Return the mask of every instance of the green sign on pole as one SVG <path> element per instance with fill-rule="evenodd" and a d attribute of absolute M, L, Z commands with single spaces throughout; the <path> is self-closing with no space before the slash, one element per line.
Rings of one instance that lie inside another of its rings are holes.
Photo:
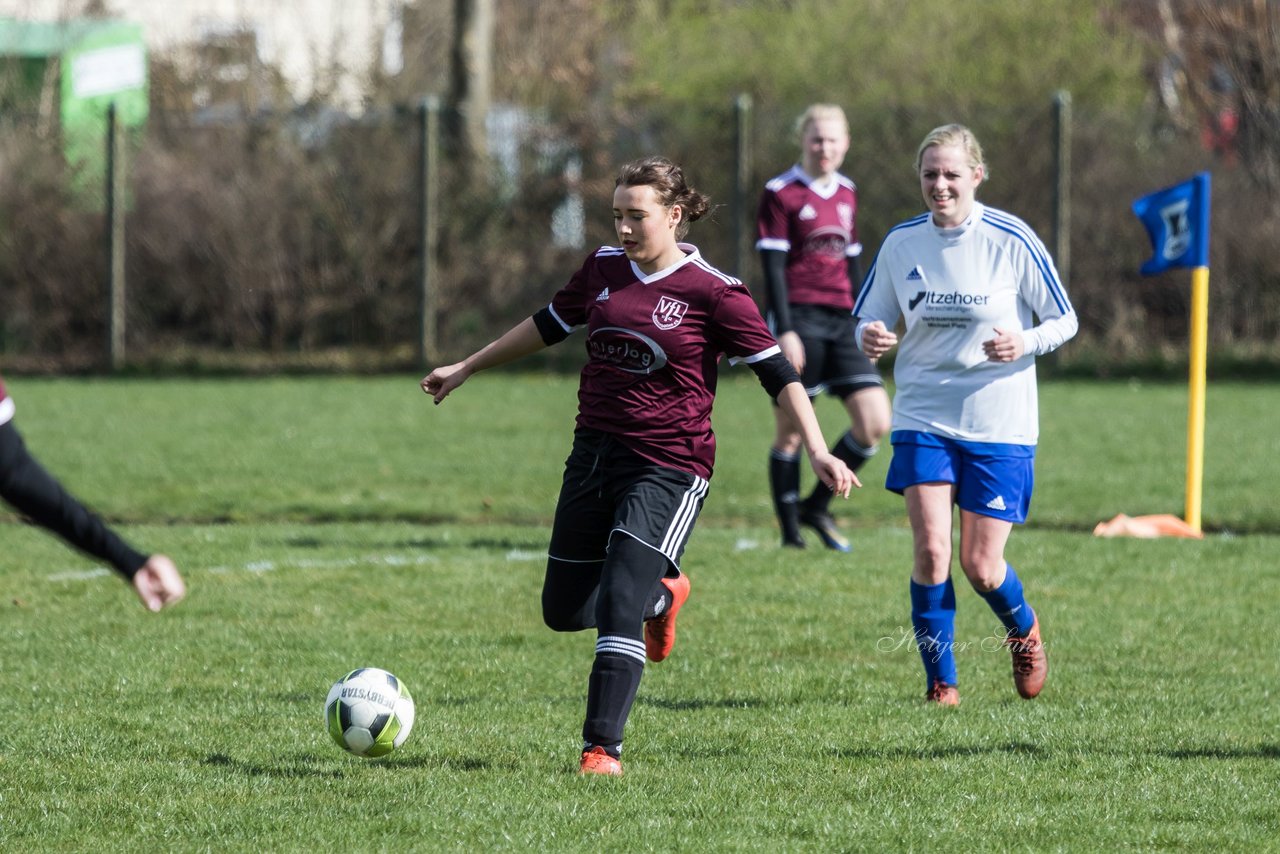
<path fill-rule="evenodd" d="M 115 20 L 86 20 L 55 22 L 24 21 L 0 18 L 0 62 L 19 72 L 5 75 L 4 85 L 11 90 L 0 94 L 0 99 L 14 109 L 38 114 L 42 106 L 53 106 L 63 153 L 71 170 L 73 190 L 88 203 L 100 207 L 106 178 L 108 111 L 114 102 L 120 128 L 126 132 L 143 127 L 148 115 L 148 60 L 141 25 Z"/>

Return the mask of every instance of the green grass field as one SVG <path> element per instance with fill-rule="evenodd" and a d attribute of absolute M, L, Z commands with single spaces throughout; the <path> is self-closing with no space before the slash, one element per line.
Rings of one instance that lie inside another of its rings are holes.
<path fill-rule="evenodd" d="M 648 668 L 628 728 L 623 780 L 581 779 L 574 774 L 593 636 L 552 634 L 537 609 L 546 536 L 576 404 L 573 378 L 497 372 L 479 377 L 437 409 L 416 388 L 417 377 L 169 380 L 10 380 L 21 431 L 44 463 L 141 546 L 176 556 L 191 586 L 188 600 L 158 615 L 146 614 L 123 583 L 45 534 L 0 515 L 0 714 L 0 849 L 7 851 L 423 851 L 1264 850 L 1277 848 L 1280 732 L 1274 615 L 1280 600 L 1280 510 L 1273 499 L 1280 461 L 1280 386 L 1211 383 L 1206 438 L 1203 541 L 1094 539 L 1092 525 L 1117 513 L 1183 513 L 1186 386 L 1042 382 L 1042 435 L 1031 524 L 1014 532 L 1009 551 L 1043 620 L 1052 673 L 1036 702 L 1018 700 L 985 603 L 961 589 L 958 633 L 962 707 L 925 708 L 919 656 L 906 645 L 910 540 L 899 498 L 882 490 L 887 451 L 864 468 L 865 487 L 837 510 L 856 543 L 853 555 L 778 550 L 763 478 L 771 423 L 767 399 L 749 375 L 726 379 L 717 406 L 719 471 L 684 563 L 695 585 L 672 659 Z M 382 761 L 351 758 L 331 744 L 322 722 L 323 697 L 334 678 L 363 665 L 387 667 L 409 683 L 417 704 L 416 728 L 403 749 Z M 820 406 L 831 439 L 840 426 L 836 403 Z"/>

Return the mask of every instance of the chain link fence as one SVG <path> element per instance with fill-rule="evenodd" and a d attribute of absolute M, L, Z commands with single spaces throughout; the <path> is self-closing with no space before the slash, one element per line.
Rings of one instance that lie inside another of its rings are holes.
<path fill-rule="evenodd" d="M 127 140 L 123 198 L 126 367 L 139 369 L 242 370 L 395 370 L 422 367 L 423 210 L 434 210 L 438 250 L 430 282 L 436 337 L 429 357 L 462 357 L 545 303 L 595 246 L 614 242 L 610 210 L 613 174 L 625 159 L 659 152 L 683 164 L 692 183 L 711 195 L 715 210 L 689 232 L 709 260 L 759 291 L 752 219 L 763 183 L 795 162 L 800 150 L 793 122 L 806 105 L 758 103 L 727 97 L 722 110 L 696 115 L 599 109 L 590 114 L 556 115 L 496 109 L 489 123 L 491 151 L 478 183 L 461 184 L 448 152 L 430 152 L 439 168 L 438 195 L 425 207 L 421 107 L 387 108 L 356 119 L 337 113 L 202 117 L 153 111 L 145 130 Z M 1274 251 L 1280 228 L 1278 205 L 1238 164 L 1143 116 L 1073 108 L 1069 130 L 1070 174 L 1061 173 L 1054 100 L 963 117 L 900 106 L 851 116 L 852 145 L 843 170 L 860 186 L 859 237 L 872 255 L 889 227 L 924 209 L 913 167 L 917 142 L 934 126 L 959 119 L 973 128 L 985 147 L 990 175 L 978 198 L 1027 219 L 1049 246 L 1069 246 L 1068 286 L 1082 322 L 1079 337 L 1053 364 L 1103 374 L 1140 364 L 1180 364 L 1188 336 L 1189 277 L 1177 271 L 1144 280 L 1136 271 L 1151 251 L 1143 228 L 1128 208 L 1134 198 L 1208 168 L 1214 177 L 1209 359 L 1274 360 L 1280 331 L 1280 263 Z M 56 132 L 33 115 L 9 113 L 0 118 L 0 357 L 6 370 L 95 371 L 110 365 L 109 227 L 104 197 L 74 191 L 73 171 L 61 155 Z"/>

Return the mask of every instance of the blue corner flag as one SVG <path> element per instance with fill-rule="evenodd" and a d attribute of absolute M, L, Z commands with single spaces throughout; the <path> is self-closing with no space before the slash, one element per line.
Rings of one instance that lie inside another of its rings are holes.
<path fill-rule="evenodd" d="M 1183 183 L 1157 191 L 1137 199 L 1132 205 L 1133 212 L 1140 218 L 1150 237 L 1154 251 L 1153 257 L 1144 263 L 1140 269 L 1141 275 L 1150 276 L 1175 267 L 1207 267 L 1209 245 L 1210 173 L 1202 172 Z"/>

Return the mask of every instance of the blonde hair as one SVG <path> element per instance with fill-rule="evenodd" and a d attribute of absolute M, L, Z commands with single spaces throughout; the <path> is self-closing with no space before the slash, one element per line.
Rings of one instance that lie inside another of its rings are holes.
<path fill-rule="evenodd" d="M 847 135 L 849 131 L 849 124 L 845 112 L 839 105 L 818 103 L 810 105 L 796 121 L 796 129 L 797 135 L 802 141 L 808 127 L 820 120 L 827 120 L 838 121 L 844 128 Z"/>
<path fill-rule="evenodd" d="M 974 169 L 982 168 L 984 177 L 989 177 L 989 171 L 985 163 L 982 148 L 971 130 L 964 125 L 953 123 L 937 127 L 928 133 L 918 148 L 915 161 L 916 173 L 920 171 L 924 153 L 928 148 L 936 146 L 955 146 L 963 149 L 966 153 L 969 166 Z"/>

